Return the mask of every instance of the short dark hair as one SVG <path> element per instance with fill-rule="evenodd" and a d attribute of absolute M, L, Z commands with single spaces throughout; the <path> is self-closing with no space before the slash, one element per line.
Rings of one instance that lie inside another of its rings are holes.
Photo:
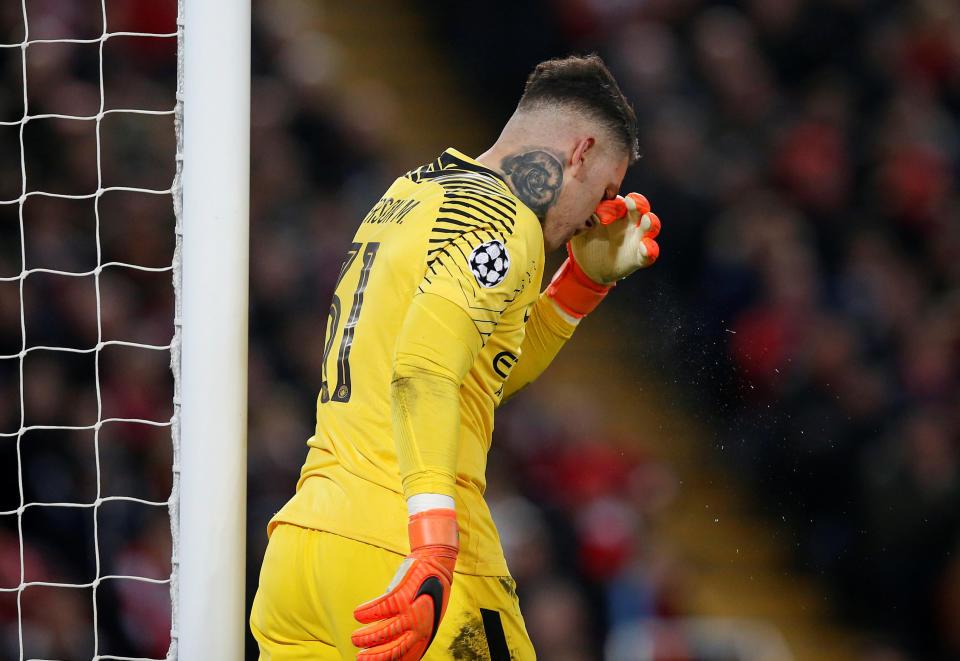
<path fill-rule="evenodd" d="M 623 145 L 633 163 L 639 156 L 637 119 L 635 113 L 608 68 L 599 56 L 595 53 L 583 56 L 572 56 L 544 61 L 537 65 L 527 80 L 523 94 L 518 104 L 518 110 L 533 110 L 556 104 L 566 106 L 589 115 L 612 133 Z"/>

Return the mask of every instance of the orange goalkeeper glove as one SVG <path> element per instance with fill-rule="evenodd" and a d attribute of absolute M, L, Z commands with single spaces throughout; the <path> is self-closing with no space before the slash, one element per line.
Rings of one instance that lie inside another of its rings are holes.
<path fill-rule="evenodd" d="M 630 193 L 625 198 L 618 195 L 615 199 L 602 201 L 593 214 L 594 226 L 573 238 L 567 245 L 569 256 L 554 276 L 546 292 L 566 312 L 576 318 L 582 318 L 596 307 L 617 281 L 637 270 L 652 265 L 659 255 L 659 247 L 655 240 L 660 231 L 661 225 L 658 217 L 650 211 L 650 206 L 645 197 L 637 193 Z"/>
<path fill-rule="evenodd" d="M 361 649 L 357 657 L 358 661 L 417 661 L 423 656 L 434 638 L 448 603 L 459 546 L 459 535 L 455 511 L 451 509 L 430 509 L 410 516 L 408 528 L 411 552 L 401 564 L 384 595 L 358 606 L 354 611 L 354 617 L 366 626 L 354 631 L 351 637 L 352 643 Z"/>

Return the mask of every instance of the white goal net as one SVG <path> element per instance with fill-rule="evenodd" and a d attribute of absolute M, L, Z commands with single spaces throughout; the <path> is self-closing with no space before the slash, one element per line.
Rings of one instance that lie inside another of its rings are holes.
<path fill-rule="evenodd" d="M 213 658 L 184 653 L 177 613 L 185 599 L 178 586 L 180 558 L 181 382 L 181 251 L 184 7 L 175 0 L 25 0 L 0 4 L 0 586 L 0 659 L 144 659 Z M 242 607 L 243 582 L 224 593 Z M 245 308 L 231 321 L 246 338 Z M 235 656 L 238 645 L 220 641 L 218 647 Z M 215 381 L 191 385 L 191 389 L 217 390 Z M 235 193 L 244 212 L 246 189 L 241 186 Z M 233 275 L 245 292 L 246 271 Z M 194 466 L 192 470 L 217 474 L 216 468 Z M 229 624 L 234 639 L 243 623 Z M 222 156 L 230 161 L 247 156 L 235 153 Z M 232 440 L 242 454 L 242 434 Z M 242 474 L 227 478 L 242 485 Z M 198 175 L 196 189 L 207 185 Z"/>

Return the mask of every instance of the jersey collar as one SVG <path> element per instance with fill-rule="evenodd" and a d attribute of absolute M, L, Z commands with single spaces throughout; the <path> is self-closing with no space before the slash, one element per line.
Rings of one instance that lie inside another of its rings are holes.
<path fill-rule="evenodd" d="M 505 186 L 507 185 L 501 174 L 493 170 L 482 165 L 472 158 L 453 148 L 447 148 L 440 157 L 440 161 L 442 165 L 454 164 L 465 170 L 486 174 L 495 178 Z"/>

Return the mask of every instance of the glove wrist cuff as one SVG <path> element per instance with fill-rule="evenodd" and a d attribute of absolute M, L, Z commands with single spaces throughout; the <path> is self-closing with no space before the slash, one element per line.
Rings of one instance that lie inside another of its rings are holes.
<path fill-rule="evenodd" d="M 456 555 L 459 549 L 459 531 L 455 511 L 451 509 L 437 509 L 425 510 L 409 517 L 408 532 L 411 552 L 424 547 L 447 547 Z"/>
<path fill-rule="evenodd" d="M 563 311 L 578 319 L 592 312 L 603 299 L 614 285 L 604 285 L 597 283 L 586 274 L 576 261 L 568 246 L 568 257 L 555 274 L 546 292 Z"/>

